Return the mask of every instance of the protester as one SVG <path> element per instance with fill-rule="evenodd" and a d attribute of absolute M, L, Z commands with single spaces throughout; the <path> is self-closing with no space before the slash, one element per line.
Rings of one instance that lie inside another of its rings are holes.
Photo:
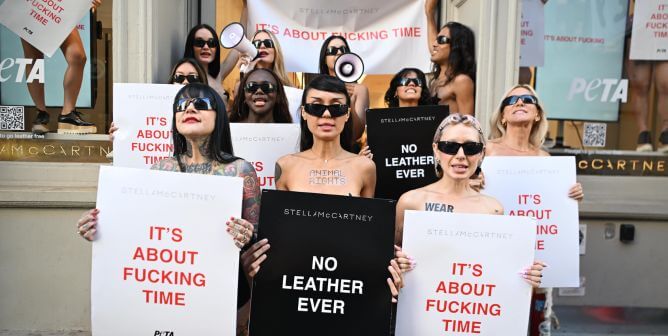
<path fill-rule="evenodd" d="M 247 75 L 253 69 L 259 68 L 272 70 L 280 80 L 284 86 L 293 86 L 285 69 L 284 58 L 280 44 L 276 36 L 271 31 L 262 29 L 255 32 L 252 41 L 251 41 L 258 51 L 257 59 L 250 61 L 247 55 L 242 55 L 239 61 L 239 64 L 245 66 L 244 71 Z"/>
<path fill-rule="evenodd" d="M 513 86 L 505 95 L 498 107 L 494 112 L 490 120 L 490 127 L 491 131 L 485 153 L 488 156 L 549 156 L 550 154 L 541 148 L 544 142 L 548 128 L 548 120 L 536 93 L 531 86 L 521 84 Z M 532 307 L 530 315 L 530 335 L 536 335 L 543 334 L 538 330 L 542 322 L 549 327 L 543 329 L 549 330 L 550 320 L 553 315 L 552 308 L 552 288 L 547 288 L 537 289 L 532 297 Z M 583 188 L 579 182 L 570 188 L 568 196 L 580 202 L 584 197 Z M 481 173 L 479 177 L 470 181 L 472 187 L 479 189 L 484 187 L 484 177 Z"/>
<path fill-rule="evenodd" d="M 83 80 L 84 69 L 87 59 L 84 46 L 76 26 L 65 39 L 60 46 L 67 64 L 63 80 L 63 88 L 64 92 L 63 103 L 58 119 L 58 133 L 67 134 L 88 134 L 97 132 L 97 127 L 92 123 L 82 119 L 83 113 L 75 110 L 77 100 Z M 32 133 L 40 135 L 49 132 L 50 116 L 46 108 L 44 88 L 44 83 L 36 79 L 27 83 L 28 90 L 38 112 L 32 126 Z M 44 54 L 25 40 L 21 39 L 22 47 L 24 51 L 24 57 L 32 61 L 26 65 L 26 74 L 30 74 L 33 65 L 37 59 L 44 59 Z M 101 4 L 103 0 L 93 0 L 91 7 L 93 11 Z"/>
<path fill-rule="evenodd" d="M 243 77 L 240 82 L 240 86 L 243 90 L 238 90 L 235 97 L 230 116 L 230 122 L 264 123 L 292 123 L 292 118 L 288 106 L 288 102 L 283 85 L 279 78 L 273 71 L 263 68 L 256 68 Z"/>
<path fill-rule="evenodd" d="M 448 105 L 451 113 L 458 113 L 470 115 L 474 114 L 476 66 L 475 61 L 475 45 L 473 31 L 465 25 L 455 22 L 447 22 L 438 33 L 436 17 L 437 0 L 426 0 L 425 7 L 427 21 L 429 50 L 431 54 L 432 68 L 432 77 L 429 84 L 433 102 L 442 105 Z"/>
<path fill-rule="evenodd" d="M 490 156 L 548 156 L 551 155 L 542 148 L 548 129 L 548 122 L 544 111 L 532 86 L 520 84 L 515 86 L 508 91 L 490 119 L 490 140 L 486 147 L 485 155 Z M 578 201 L 582 200 L 584 195 L 581 183 L 576 183 L 570 190 L 568 196 Z M 485 186 L 482 177 L 472 183 L 476 188 L 480 185 Z"/>
<path fill-rule="evenodd" d="M 427 210 L 428 203 L 447 204 L 451 206 L 451 212 L 502 215 L 504 211 L 502 206 L 495 198 L 482 194 L 470 186 L 469 179 L 481 165 L 484 156 L 485 144 L 484 136 L 477 120 L 472 116 L 457 114 L 451 114 L 442 121 L 436 131 L 433 144 L 435 168 L 438 181 L 423 187 L 406 192 L 400 198 L 397 204 L 395 240 L 398 246 L 401 246 L 404 220 L 404 211 L 409 210 Z M 523 274 L 524 278 L 535 287 L 539 285 L 543 263 L 535 262 L 530 271 Z M 415 263 L 400 253 L 399 263 L 403 271 L 411 270 Z"/>
<path fill-rule="evenodd" d="M 354 83 L 346 83 L 346 88 L 350 97 L 351 101 L 350 107 L 353 114 L 353 141 L 361 137 L 363 133 L 366 122 L 366 111 L 369 107 L 369 92 L 367 87 L 362 84 Z M 340 55 L 352 52 L 345 38 L 341 36 L 330 36 L 323 42 L 319 57 L 319 73 L 324 75 L 337 76 L 334 67 L 336 60 Z"/>
<path fill-rule="evenodd" d="M 425 74 L 420 70 L 416 68 L 405 68 L 401 70 L 391 79 L 389 87 L 385 94 L 385 102 L 388 107 L 412 107 L 420 105 L 430 105 L 430 98 Z"/>
<path fill-rule="evenodd" d="M 233 151 L 229 124 L 221 97 L 210 86 L 200 83 L 192 83 L 182 88 L 175 97 L 173 122 L 172 126 L 174 149 L 174 156 L 162 160 L 154 165 L 151 169 L 167 171 L 226 176 L 234 176 L 243 178 L 242 218 L 233 218 L 226 222 L 227 230 L 237 246 L 242 247 L 251 241 L 259 218 L 260 192 L 256 172 L 250 163 L 233 155 Z M 92 209 L 83 214 L 77 224 L 77 231 L 85 240 L 94 241 L 100 209 Z M 239 279 L 238 321 L 237 323 L 239 332 L 247 328 L 248 310 L 243 305 L 249 301 L 250 293 L 242 274 Z"/>
<path fill-rule="evenodd" d="M 344 83 L 336 78 L 326 75 L 322 75 L 313 79 L 305 90 L 302 98 L 301 143 L 301 152 L 281 157 L 276 164 L 275 176 L 277 189 L 281 190 L 362 197 L 373 197 L 376 180 L 374 163 L 365 157 L 359 156 L 350 152 L 350 133 L 351 124 L 348 92 Z M 266 260 L 269 243 L 266 238 L 252 245 L 242 256 L 242 262 L 247 273 L 253 277 L 259 271 L 261 263 Z M 388 269 L 392 277 L 386 280 L 395 299 L 403 283 L 398 265 L 393 259 Z M 323 179 L 317 184 L 308 178 L 311 170 L 326 170 L 340 178 Z"/>

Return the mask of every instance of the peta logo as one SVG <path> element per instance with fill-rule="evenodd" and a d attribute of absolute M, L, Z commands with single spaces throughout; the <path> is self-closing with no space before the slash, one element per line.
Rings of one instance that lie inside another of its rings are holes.
<path fill-rule="evenodd" d="M 154 336 L 174 336 L 174 332 L 172 331 L 162 331 L 156 330 L 154 334 Z"/>
<path fill-rule="evenodd" d="M 568 95 L 568 100 L 572 101 L 574 97 L 582 95 L 585 100 L 589 102 L 599 99 L 602 102 L 615 102 L 620 101 L 625 104 L 627 100 L 628 79 L 615 79 L 609 78 L 601 79 L 597 78 L 588 82 L 583 78 L 576 78 L 573 79 Z"/>
<path fill-rule="evenodd" d="M 24 78 L 26 82 L 31 82 L 37 79 L 40 83 L 44 83 L 44 59 L 36 59 L 34 65 L 32 63 L 32 59 L 18 58 L 14 59 L 12 58 L 6 58 L 0 62 L 0 83 L 4 82 L 10 79 L 13 73 L 12 68 L 17 64 L 15 82 L 24 82 Z M 25 79 L 26 66 L 31 64 L 33 65 L 27 79 Z M 10 75 L 5 78 L 4 74 Z"/>

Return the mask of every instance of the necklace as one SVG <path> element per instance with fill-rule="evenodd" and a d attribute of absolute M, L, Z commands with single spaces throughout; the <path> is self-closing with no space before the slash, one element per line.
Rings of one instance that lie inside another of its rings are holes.
<path fill-rule="evenodd" d="M 337 158 L 341 152 L 340 150 L 337 154 L 331 157 L 326 159 L 322 159 L 324 163 L 324 164 L 328 164 L 329 161 Z M 312 148 L 311 151 L 316 157 L 316 158 L 320 159 L 316 153 L 315 153 Z"/>

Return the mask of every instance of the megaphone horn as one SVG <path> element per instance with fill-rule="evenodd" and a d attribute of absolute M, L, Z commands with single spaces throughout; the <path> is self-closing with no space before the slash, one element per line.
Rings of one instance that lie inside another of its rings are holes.
<path fill-rule="evenodd" d="M 364 64 L 361 58 L 357 54 L 353 53 L 348 53 L 340 55 L 336 60 L 334 67 L 336 77 L 343 81 L 347 83 L 351 83 L 355 82 L 361 78 L 364 72 Z"/>
<path fill-rule="evenodd" d="M 238 51 L 243 54 L 246 54 L 250 56 L 251 60 L 254 60 L 258 55 L 258 51 L 253 45 L 245 36 L 245 30 L 242 24 L 238 22 L 234 22 L 227 25 L 222 31 L 220 35 L 220 40 L 223 47 L 227 49 L 234 49 Z"/>

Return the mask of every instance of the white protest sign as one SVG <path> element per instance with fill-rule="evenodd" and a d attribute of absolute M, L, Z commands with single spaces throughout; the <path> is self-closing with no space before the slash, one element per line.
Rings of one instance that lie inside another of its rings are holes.
<path fill-rule="evenodd" d="M 458 214 L 410 210 L 404 214 L 403 250 L 417 262 L 415 269 L 405 274 L 405 286 L 400 293 L 398 302 L 396 336 L 421 335 L 521 335 L 526 334 L 532 288 L 519 273 L 532 264 L 534 257 L 533 245 L 535 240 L 531 218 L 490 215 Z"/>
<path fill-rule="evenodd" d="M 275 189 L 275 185 L 274 170 L 276 161 L 282 156 L 294 153 L 299 152 L 299 148 L 300 126 L 296 124 L 260 124 L 232 123 L 230 125 L 232 136 L 233 148 L 236 155 L 251 163 L 255 169 L 258 177 L 259 186 L 264 189 Z"/>
<path fill-rule="evenodd" d="M 541 287 L 577 287 L 579 283 L 579 231 L 578 205 L 576 201 L 568 197 L 569 190 L 576 182 L 575 158 L 571 156 L 566 157 L 502 157 L 492 156 L 485 159 L 482 167 L 485 178 L 485 188 L 481 191 L 498 199 L 502 204 L 506 215 L 531 217 L 537 219 L 536 232 L 536 258 L 550 265 L 544 271 Z"/>
<path fill-rule="evenodd" d="M 12 31 L 49 57 L 51 57 L 91 7 L 91 0 L 6 0 L 0 7 L 0 22 Z"/>
<path fill-rule="evenodd" d="M 114 133 L 114 165 L 122 167 L 143 168 L 149 168 L 154 164 L 166 157 L 171 157 L 173 152 L 172 135 L 173 104 L 175 95 L 182 87 L 181 85 L 163 84 L 114 83 L 113 112 L 115 125 L 120 129 Z"/>
<path fill-rule="evenodd" d="M 303 93 L 303 89 L 293 88 L 295 87 L 284 86 L 284 90 L 288 101 L 288 107 L 292 118 L 292 122 L 299 125 L 301 118 L 301 101 Z"/>
<path fill-rule="evenodd" d="M 520 52 L 520 66 L 543 66 L 544 62 L 544 51 L 545 47 L 544 38 L 544 3 L 540 0 L 523 0 L 521 13 L 522 17 L 521 23 Z"/>
<path fill-rule="evenodd" d="M 368 0 L 364 1 L 350 0 L 248 0 L 249 32 L 261 29 L 269 30 L 277 36 L 283 51 L 286 69 L 290 71 L 318 73 L 318 61 L 321 45 L 326 38 L 332 35 L 340 35 L 346 38 L 353 52 L 359 55 L 365 63 L 365 73 L 374 74 L 393 74 L 403 67 L 416 67 L 428 72 L 430 59 L 427 42 L 427 28 L 424 10 L 424 0 Z"/>
<path fill-rule="evenodd" d="M 664 0 L 636 0 L 634 9 L 630 53 L 629 58 L 633 60 L 668 60 L 668 3 Z"/>
<path fill-rule="evenodd" d="M 242 178 L 155 171 L 140 169 L 101 166 L 98 186 L 97 205 L 99 210 L 96 239 L 93 243 L 91 293 L 92 335 L 155 335 L 159 332 L 169 332 L 176 335 L 205 335 L 213 331 L 227 335 L 234 335 L 236 322 L 239 250 L 226 230 L 225 219 L 232 216 L 240 217 L 242 204 Z"/>

